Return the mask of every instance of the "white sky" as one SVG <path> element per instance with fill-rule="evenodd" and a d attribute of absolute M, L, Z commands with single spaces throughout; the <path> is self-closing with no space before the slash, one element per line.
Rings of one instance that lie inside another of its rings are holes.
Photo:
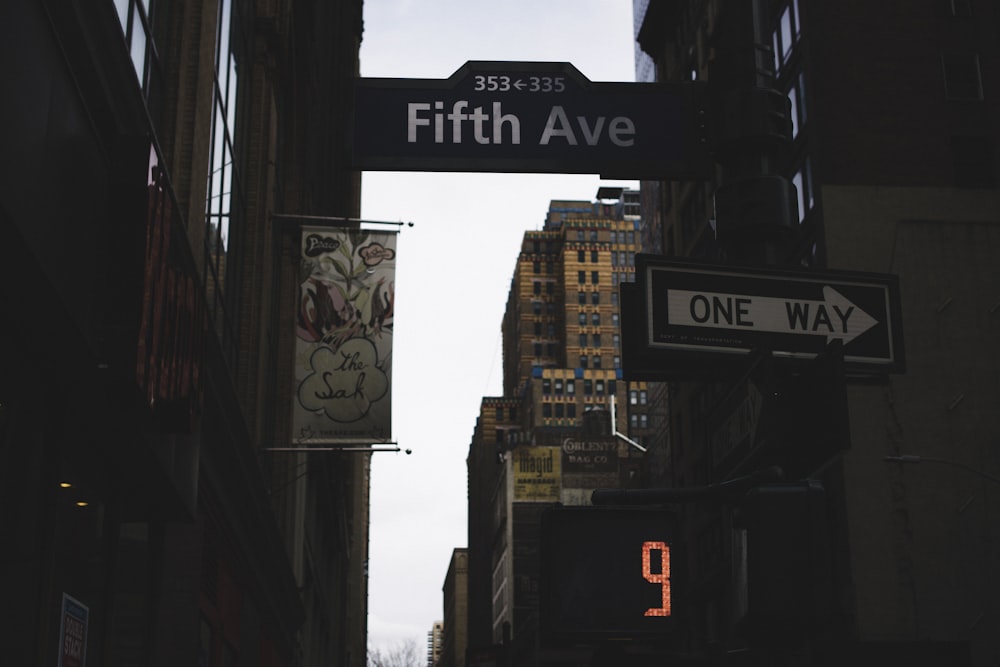
<path fill-rule="evenodd" d="M 368 640 L 374 646 L 395 646 L 401 641 L 417 641 L 422 652 L 433 621 L 443 619 L 442 588 L 453 548 L 467 546 L 467 455 L 482 397 L 502 394 L 501 321 L 523 232 L 541 228 L 550 199 L 594 200 L 599 184 L 635 185 L 584 175 L 482 174 L 365 172 L 362 181 L 362 217 L 369 220 L 414 222 L 415 227 L 403 227 L 398 242 L 393 369 L 393 436 L 411 454 L 375 453 L 372 457 Z M 506 0 L 502 3 L 477 0 L 365 0 L 361 76 L 445 79 L 469 60 L 570 62 L 591 81 L 634 81 L 631 0 Z"/>

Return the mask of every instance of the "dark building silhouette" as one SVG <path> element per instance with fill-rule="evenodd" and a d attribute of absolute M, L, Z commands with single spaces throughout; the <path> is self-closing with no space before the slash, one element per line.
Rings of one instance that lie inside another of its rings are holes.
<path fill-rule="evenodd" d="M 291 401 L 290 361 L 297 271 L 295 226 L 271 214 L 357 217 L 360 180 L 348 163 L 343 134 L 362 30 L 360 2 L 60 2 L 16 0 L 0 7 L 3 111 L 0 115 L 0 524 L 3 534 L 4 664 L 85 664 L 129 665 L 364 665 L 365 658 L 369 454 L 270 453 L 267 448 L 287 442 Z"/>
<path fill-rule="evenodd" d="M 784 416 L 786 447 L 799 448 L 808 464 L 796 474 L 822 482 L 828 509 L 821 523 L 832 566 L 822 582 L 830 597 L 822 602 L 820 627 L 779 626 L 766 642 L 747 629 L 746 535 L 728 507 L 686 506 L 684 546 L 689 598 L 677 600 L 678 649 L 705 656 L 756 648 L 802 664 L 991 665 L 1000 657 L 998 581 L 993 571 L 999 561 L 1000 461 L 995 444 L 1000 427 L 997 341 L 1000 234 L 1000 196 L 997 173 L 1000 6 L 991 0 L 892 2 L 774 0 L 766 3 L 653 0 L 637 3 L 637 39 L 662 81 L 720 80 L 723 72 L 713 65 L 754 40 L 747 21 L 751 6 L 762 6 L 759 37 L 776 88 L 790 100 L 790 145 L 769 167 L 796 187 L 795 242 L 770 261 L 774 265 L 887 273 L 899 276 L 907 372 L 880 378 L 847 377 L 845 412 L 820 411 L 803 420 Z M 653 486 L 680 487 L 722 481 L 730 472 L 717 455 L 720 437 L 719 411 L 739 388 L 735 382 L 712 383 L 673 382 L 658 407 L 670 413 L 669 442 L 653 444 L 669 451 L 666 467 Z M 644 218 L 662 224 L 664 256 L 733 263 L 733 250 L 720 244 L 725 232 L 715 193 L 728 176 L 722 168 L 714 182 L 643 183 Z M 749 605 L 773 592 L 752 589 Z M 747 443 L 723 442 L 723 450 Z"/>

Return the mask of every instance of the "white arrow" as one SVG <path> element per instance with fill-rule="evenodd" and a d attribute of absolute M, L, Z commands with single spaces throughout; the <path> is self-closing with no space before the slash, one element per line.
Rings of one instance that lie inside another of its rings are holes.
<path fill-rule="evenodd" d="M 827 341 L 841 338 L 845 345 L 879 322 L 829 286 L 823 286 L 823 301 L 682 290 L 668 290 L 667 299 L 668 321 L 672 325 L 797 334 L 826 335 Z"/>
<path fill-rule="evenodd" d="M 519 91 L 526 85 L 521 79 L 519 79 L 511 85 Z"/>

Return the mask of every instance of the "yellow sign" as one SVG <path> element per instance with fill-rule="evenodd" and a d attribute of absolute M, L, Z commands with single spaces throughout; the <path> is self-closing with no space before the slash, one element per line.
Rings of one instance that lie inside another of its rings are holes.
<path fill-rule="evenodd" d="M 558 502 L 560 498 L 561 466 L 561 448 L 557 446 L 520 446 L 515 449 L 513 459 L 514 501 Z"/>

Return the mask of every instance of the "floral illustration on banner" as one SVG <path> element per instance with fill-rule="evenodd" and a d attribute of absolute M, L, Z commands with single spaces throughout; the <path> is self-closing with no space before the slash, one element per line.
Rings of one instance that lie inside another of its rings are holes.
<path fill-rule="evenodd" d="M 341 241 L 321 234 L 310 234 L 306 239 L 302 269 L 303 280 L 300 285 L 297 331 L 300 339 L 309 342 L 322 342 L 336 348 L 353 337 L 378 338 L 385 332 L 391 333 L 394 307 L 394 282 L 381 275 L 371 284 L 374 269 L 384 261 L 394 259 L 395 251 L 376 241 L 370 241 L 370 232 L 362 230 L 350 230 Z"/>
<path fill-rule="evenodd" d="M 304 349 L 299 362 L 305 372 L 298 386 L 297 397 L 299 405 L 310 413 L 341 423 L 351 423 L 370 418 L 373 404 L 388 400 L 391 344 L 394 306 L 394 266 L 395 250 L 381 242 L 386 235 L 362 230 L 345 230 L 334 232 L 320 230 L 306 233 L 303 242 L 296 329 L 298 338 L 310 346 Z"/>

